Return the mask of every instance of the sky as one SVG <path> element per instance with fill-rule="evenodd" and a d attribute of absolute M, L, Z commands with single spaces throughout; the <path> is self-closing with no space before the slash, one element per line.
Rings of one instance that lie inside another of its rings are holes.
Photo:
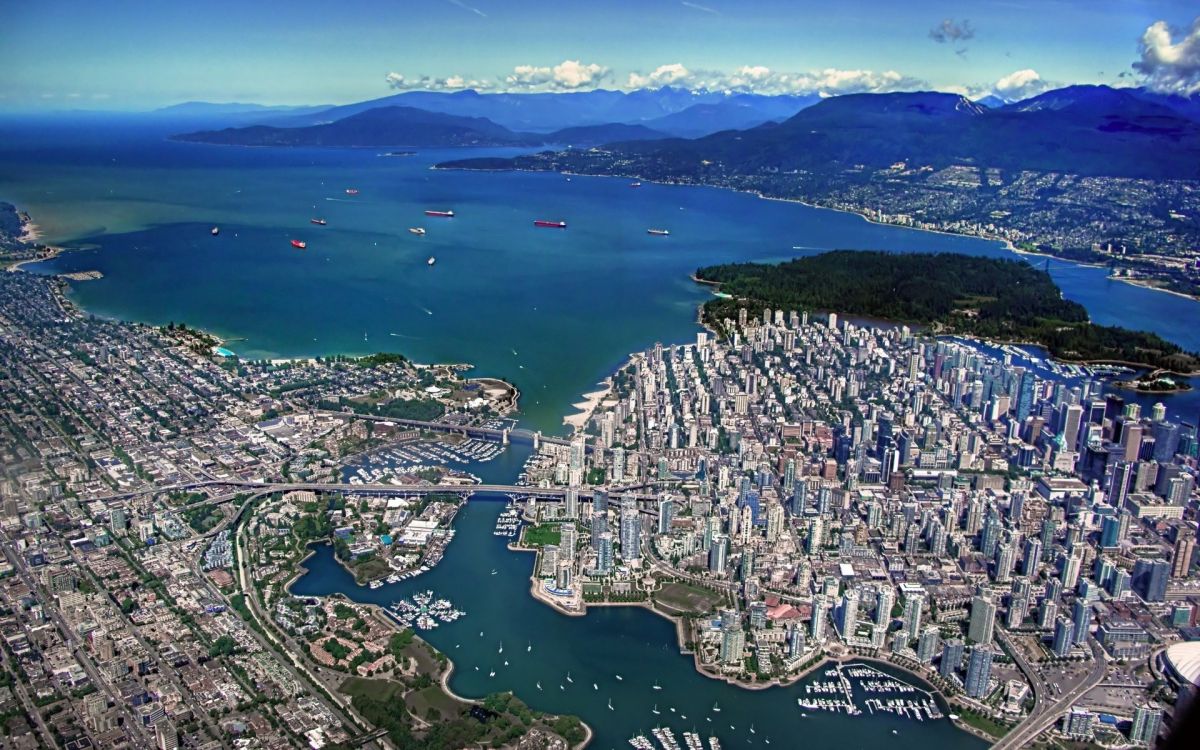
<path fill-rule="evenodd" d="M 1200 94 L 1200 6 L 1193 0 L 873 0 L 372 0 L 47 0 L 6 4 L 0 36 L 0 109 L 148 109 L 189 100 L 275 104 L 339 104 L 379 97 L 401 90 L 475 88 L 492 91 L 553 91 L 676 85 L 695 88 L 804 93 L 933 89 L 979 96 L 993 92 L 1011 100 L 1069 83 L 1148 84 L 1163 91 Z"/>

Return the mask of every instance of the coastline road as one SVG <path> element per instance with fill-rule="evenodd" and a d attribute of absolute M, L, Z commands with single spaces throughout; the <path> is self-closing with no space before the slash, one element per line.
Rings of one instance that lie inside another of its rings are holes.
<path fill-rule="evenodd" d="M 1037 704 L 1027 718 L 993 746 L 993 750 L 1014 750 L 1030 743 L 1040 734 L 1055 724 L 1070 708 L 1078 699 L 1104 680 L 1107 666 L 1104 652 L 1096 641 L 1089 639 L 1089 645 L 1093 653 L 1093 668 L 1079 684 L 1069 691 L 1058 701 L 1048 706 L 1043 703 Z M 1024 673 L 1028 665 L 1019 655 L 1019 651 L 1011 648 L 1014 660 Z M 1036 680 L 1031 679 L 1035 692 L 1035 701 L 1038 694 L 1037 686 L 1042 683 L 1039 676 Z"/>

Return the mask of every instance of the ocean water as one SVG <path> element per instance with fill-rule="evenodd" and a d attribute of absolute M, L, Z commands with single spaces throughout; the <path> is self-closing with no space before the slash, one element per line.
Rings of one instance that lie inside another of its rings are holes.
<path fill-rule="evenodd" d="M 625 179 L 432 170 L 436 162 L 476 153 L 505 154 L 504 150 L 423 150 L 411 157 L 388 157 L 375 150 L 238 148 L 171 142 L 165 136 L 208 124 L 94 116 L 74 119 L 0 121 L 0 196 L 30 210 L 48 240 L 81 249 L 34 268 L 46 272 L 100 269 L 104 279 L 75 284 L 73 298 L 95 314 L 153 323 L 182 322 L 212 330 L 228 340 L 227 347 L 250 359 L 399 351 L 419 361 L 468 361 L 482 374 L 506 377 L 522 389 L 523 420 L 538 429 L 560 431 L 563 412 L 633 351 L 655 343 L 692 340 L 696 307 L 710 293 L 687 278 L 697 266 L 728 261 L 775 261 L 836 248 L 954 252 L 1012 257 L 998 242 L 873 225 L 856 216 L 715 189 L 646 184 L 634 190 Z M 1200 304 L 1106 279 L 1104 271 L 1051 260 L 1050 271 L 1069 297 L 1083 303 L 1096 321 L 1152 330 L 1191 349 L 1200 350 Z M 535 228 L 536 218 L 566 220 L 567 230 Z M 453 220 L 424 217 L 427 208 L 455 210 Z M 670 229 L 669 238 L 647 235 L 650 226 Z M 308 243 L 304 251 L 290 247 L 291 238 Z M 407 231 L 417 225 L 428 229 L 423 238 Z"/>

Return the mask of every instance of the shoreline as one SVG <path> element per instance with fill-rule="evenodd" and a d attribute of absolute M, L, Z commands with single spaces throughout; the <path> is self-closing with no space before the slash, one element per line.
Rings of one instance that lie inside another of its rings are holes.
<path fill-rule="evenodd" d="M 759 190 L 738 188 L 695 182 L 670 182 L 632 175 L 582 173 L 565 170 L 561 171 L 513 168 L 440 167 L 434 164 L 430 169 L 446 171 L 491 172 L 516 172 L 566 175 L 573 177 L 598 177 L 620 179 L 633 179 L 651 184 L 675 187 L 701 187 L 751 195 L 763 200 L 798 204 L 809 208 L 839 212 L 856 216 L 871 224 L 899 229 L 959 237 L 963 237 L 1001 243 L 1007 250 L 1019 255 L 1050 259 L 1081 267 L 1103 269 L 1103 264 L 1085 262 L 1046 253 L 1020 249 L 1008 238 L 985 234 L 974 234 L 910 226 L 872 219 L 868 208 L 857 209 L 824 205 L 797 198 L 769 195 Z M 1112 279 L 1150 290 L 1163 292 L 1196 302 L 1200 302 L 1200 295 L 1192 295 L 1147 284 L 1131 279 L 1108 277 Z"/>

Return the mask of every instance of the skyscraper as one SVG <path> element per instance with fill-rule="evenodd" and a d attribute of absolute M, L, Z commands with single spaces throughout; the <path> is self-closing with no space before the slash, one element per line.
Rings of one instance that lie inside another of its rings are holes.
<path fill-rule="evenodd" d="M 621 554 L 622 559 L 627 560 L 639 559 L 641 555 L 640 544 L 641 523 L 636 499 L 632 496 L 625 496 L 622 500 L 621 505 L 619 527 L 620 536 Z"/>
<path fill-rule="evenodd" d="M 1196 544 L 1195 535 L 1191 532 L 1179 530 L 1171 563 L 1171 577 L 1178 579 L 1186 577 L 1190 568 Z"/>
<path fill-rule="evenodd" d="M 968 638 L 975 643 L 986 645 L 992 641 L 994 628 L 994 624 L 997 607 L 994 602 L 982 594 L 973 597 L 968 632 Z"/>
<path fill-rule="evenodd" d="M 613 539 L 611 532 L 605 531 L 599 535 L 597 559 L 597 571 L 601 574 L 606 574 L 611 572 L 614 566 Z"/>
<path fill-rule="evenodd" d="M 1074 623 L 1068 618 L 1061 616 L 1056 618 L 1052 644 L 1052 650 L 1055 655 L 1060 658 L 1065 658 L 1070 653 L 1073 643 Z"/>
<path fill-rule="evenodd" d="M 1131 742 L 1142 745 L 1151 746 L 1158 735 L 1162 722 L 1163 710 L 1150 704 L 1143 703 L 1135 706 L 1133 720 L 1129 736 Z"/>
<path fill-rule="evenodd" d="M 916 638 L 920 630 L 922 609 L 924 602 L 924 597 L 918 594 L 907 596 L 905 600 L 903 616 L 904 620 L 904 630 L 909 641 Z"/>
<path fill-rule="evenodd" d="M 968 663 L 966 677 L 964 683 L 967 694 L 973 698 L 982 698 L 987 692 L 993 656 L 991 649 L 985 645 L 977 645 L 972 648 Z"/>
<path fill-rule="evenodd" d="M 942 651 L 941 660 L 939 666 L 939 674 L 946 678 L 951 677 L 955 671 L 961 668 L 963 658 L 965 650 L 964 642 L 959 638 L 953 638 L 945 641 Z"/>
<path fill-rule="evenodd" d="M 658 533 L 662 534 L 669 533 L 674 515 L 675 506 L 673 501 L 669 495 L 665 495 L 658 500 Z"/>
<path fill-rule="evenodd" d="M 940 644 L 940 632 L 936 625 L 930 624 L 920 632 L 920 636 L 918 640 L 917 651 L 918 660 L 926 664 L 931 663 L 936 652 Z"/>
<path fill-rule="evenodd" d="M 1091 609 L 1087 602 L 1081 598 L 1077 598 L 1074 603 L 1072 611 L 1073 624 L 1072 637 L 1073 644 L 1081 644 L 1085 643 L 1091 622 Z"/>
<path fill-rule="evenodd" d="M 1166 590 L 1171 566 L 1163 559 L 1138 559 L 1135 564 L 1132 576 L 1132 588 L 1145 602 L 1161 602 L 1165 600 Z"/>

